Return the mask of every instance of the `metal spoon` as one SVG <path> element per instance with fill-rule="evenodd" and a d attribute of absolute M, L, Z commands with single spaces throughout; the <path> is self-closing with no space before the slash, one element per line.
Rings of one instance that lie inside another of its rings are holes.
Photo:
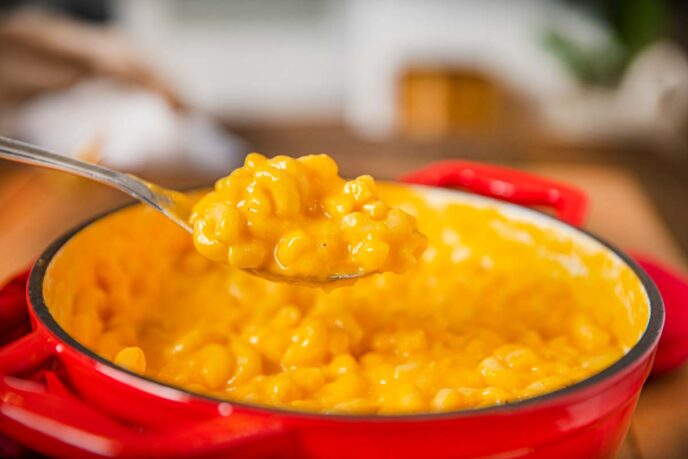
<path fill-rule="evenodd" d="M 101 166 L 58 154 L 30 144 L 0 136 L 0 158 L 57 170 L 77 175 L 111 186 L 156 209 L 192 235 L 194 231 L 189 222 L 193 202 L 183 193 L 162 187 L 144 180 L 131 174 L 124 173 Z M 298 278 L 278 275 L 254 269 L 245 270 L 257 276 L 276 281 L 282 281 L 294 283 L 303 283 L 315 285 L 330 282 L 352 280 L 367 275 L 367 273 L 341 274 L 332 275 L 324 279 Z"/>

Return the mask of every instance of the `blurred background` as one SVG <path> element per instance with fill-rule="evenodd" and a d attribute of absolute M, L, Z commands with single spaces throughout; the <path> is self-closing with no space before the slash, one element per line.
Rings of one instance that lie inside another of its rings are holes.
<path fill-rule="evenodd" d="M 324 147 L 337 149 L 340 142 L 373 142 L 387 147 L 393 140 L 420 147 L 435 142 L 462 142 L 462 147 L 445 146 L 443 154 L 476 155 L 483 148 L 486 160 L 501 154 L 517 158 L 544 144 L 594 148 L 646 148 L 654 154 L 686 158 L 688 145 L 688 7 L 682 1 L 642 0 L 454 0 L 142 0 L 3 0 L 0 34 L 0 98 L 3 132 L 69 152 L 98 143 L 106 161 L 127 168 L 169 159 L 173 166 L 183 157 L 200 170 L 224 164 L 215 155 L 245 151 L 244 145 L 301 153 Z M 219 122 L 224 133 L 238 133 L 224 137 L 213 121 Z M 332 139 L 332 145 L 322 145 L 320 137 Z"/>
<path fill-rule="evenodd" d="M 206 185 L 238 165 L 247 152 L 298 155 L 325 152 L 339 160 L 344 175 L 367 173 L 388 179 L 438 159 L 459 158 L 504 164 L 570 182 L 588 191 L 592 204 L 588 228 L 626 249 L 646 253 L 685 273 L 688 234 L 688 2 L 675 0 L 5 0 L 0 3 L 0 133 L 181 188 Z M 127 200 L 116 192 L 75 178 L 0 161 L 0 283 L 28 265 L 53 238 L 80 222 Z M 686 371 L 681 379 L 667 380 L 642 397 L 624 457 L 687 457 L 688 413 L 675 408 L 688 380 Z"/>

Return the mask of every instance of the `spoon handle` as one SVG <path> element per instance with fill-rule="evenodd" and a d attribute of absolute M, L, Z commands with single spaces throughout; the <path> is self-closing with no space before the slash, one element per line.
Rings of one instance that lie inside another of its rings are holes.
<path fill-rule="evenodd" d="M 188 199 L 183 194 L 157 186 L 135 176 L 117 171 L 98 165 L 85 162 L 74 158 L 61 155 L 33 145 L 8 138 L 0 136 L 0 158 L 6 159 L 18 162 L 57 170 L 77 175 L 114 187 L 135 198 L 155 208 L 184 228 L 188 232 L 193 232 L 187 220 L 191 208 Z"/>

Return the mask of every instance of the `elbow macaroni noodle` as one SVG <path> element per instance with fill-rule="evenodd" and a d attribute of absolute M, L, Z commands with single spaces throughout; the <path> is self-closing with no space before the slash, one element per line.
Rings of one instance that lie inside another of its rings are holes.
<path fill-rule="evenodd" d="M 310 155 L 295 159 L 283 155 L 268 159 L 256 152 L 246 157 L 244 166 L 216 182 L 215 190 L 200 199 L 193 209 L 191 220 L 194 226 L 194 242 L 199 252 L 214 261 L 227 262 L 236 268 L 266 271 L 269 275 L 323 281 L 334 275 L 363 274 L 388 271 L 402 273 L 414 264 L 427 245 L 426 239 L 416 230 L 415 219 L 401 210 L 391 208 L 378 198 L 374 179 L 366 174 L 348 182 L 338 176 L 338 166 L 328 155 Z"/>
<path fill-rule="evenodd" d="M 112 214 L 81 231 L 62 248 L 51 263 L 45 281 L 45 298 L 53 316 L 75 339 L 117 365 L 186 390 L 254 404 L 323 413 L 390 414 L 459 410 L 509 403 L 553 391 L 589 377 L 614 363 L 638 341 L 646 326 L 650 310 L 641 284 L 634 273 L 605 248 L 586 245 L 557 231 L 506 216 L 491 206 L 429 199 L 412 188 L 390 184 L 378 184 L 380 199 L 417 217 L 420 230 L 428 236 L 429 246 L 418 262 L 404 274 L 385 273 L 361 279 L 356 284 L 328 291 L 298 285 L 270 282 L 225 265 L 215 264 L 198 254 L 187 234 L 153 210 L 137 206 Z"/>

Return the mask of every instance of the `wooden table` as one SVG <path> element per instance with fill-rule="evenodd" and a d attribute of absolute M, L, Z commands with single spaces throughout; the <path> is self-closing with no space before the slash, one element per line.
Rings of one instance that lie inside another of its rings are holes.
<path fill-rule="evenodd" d="M 116 192 L 78 179 L 51 172 L 34 170 L 23 167 L 13 167 L 9 170 L 0 168 L 0 284 L 9 276 L 25 268 L 49 242 L 61 233 L 92 216 L 126 200 Z M 688 265 L 679 248 L 655 210 L 654 204 L 636 178 L 620 167 L 536 162 L 528 165 L 528 169 L 578 185 L 589 193 L 592 203 L 588 228 L 619 246 L 649 254 L 684 272 L 688 272 Z M 688 365 L 672 374 L 649 381 L 643 391 L 630 431 L 621 453 L 621 458 L 688 458 Z M 344 171 L 350 174 L 361 172 L 361 164 L 365 161 L 367 171 L 389 177 L 410 169 L 427 160 L 416 156 L 403 157 L 393 163 L 376 156 L 354 157 L 338 157 L 345 164 Z"/>

